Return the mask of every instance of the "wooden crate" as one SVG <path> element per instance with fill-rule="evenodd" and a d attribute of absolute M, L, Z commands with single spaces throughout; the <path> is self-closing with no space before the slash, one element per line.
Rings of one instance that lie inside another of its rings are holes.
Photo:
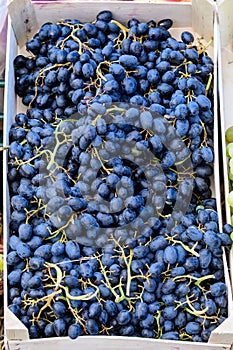
<path fill-rule="evenodd" d="M 221 134 L 222 146 L 222 153 L 224 177 L 224 196 L 226 219 L 227 223 L 231 223 L 231 216 L 230 207 L 227 202 L 227 196 L 228 196 L 230 187 L 228 175 L 228 159 L 226 155 L 226 144 L 225 133 L 228 128 L 233 125 L 232 110 L 232 97 L 233 75 L 233 4 L 231 0 L 222 0 L 218 2 L 218 14 L 219 38 L 218 42 L 219 62 L 219 68 L 218 81 L 219 89 L 220 111 Z M 233 285 L 233 274 L 232 270 L 233 264 L 233 254 L 230 255 L 230 261 L 231 281 Z"/>
<path fill-rule="evenodd" d="M 70 1 L 43 4 L 39 2 L 32 5 L 29 0 L 15 0 L 10 3 L 9 8 L 10 15 L 9 21 L 6 67 L 6 80 L 5 109 L 4 144 L 8 146 L 8 134 L 11 123 L 16 113 L 25 109 L 14 93 L 14 84 L 13 61 L 16 55 L 25 51 L 21 48 L 43 23 L 49 21 L 55 21 L 66 18 L 77 18 L 83 21 L 93 19 L 99 11 L 106 9 L 111 10 L 115 18 L 124 23 L 134 16 L 142 21 L 147 21 L 153 19 L 157 21 L 163 18 L 173 18 L 174 26 L 171 32 L 177 38 L 183 30 L 190 30 L 198 37 L 202 36 L 209 40 L 212 35 L 216 37 L 217 29 L 215 18 L 215 3 L 211 0 L 194 0 L 190 3 L 170 3 L 168 7 L 166 3 L 140 2 L 121 2 L 117 1 L 105 2 L 80 2 Z M 28 330 L 7 307 L 7 285 L 5 285 L 5 327 L 6 345 L 11 350 L 39 350 L 43 347 L 50 350 L 62 350 L 66 348 L 73 350 L 77 348 L 84 350 L 116 350 L 120 349 L 124 350 L 143 349 L 150 350 L 154 349 L 169 350 L 211 349 L 215 350 L 220 349 L 225 350 L 230 349 L 233 342 L 233 334 L 232 323 L 233 319 L 232 306 L 232 297 L 226 256 L 224 251 L 223 255 L 225 271 L 225 278 L 228 288 L 228 294 L 229 318 L 213 331 L 208 343 L 200 343 L 147 339 L 128 337 L 88 336 L 80 337 L 76 340 L 71 340 L 67 337 L 38 339 L 38 340 L 29 339 Z M 214 105 L 215 115 L 215 175 L 212 182 L 213 195 L 217 194 L 217 205 L 219 214 L 220 228 L 222 224 L 221 213 L 221 205 L 219 193 L 219 175 L 217 119 L 217 98 Z M 9 214 L 9 194 L 7 188 L 7 155 L 4 154 L 4 194 L 5 250 L 7 245 Z M 217 76 L 217 47 L 216 43 L 209 48 L 209 52 L 215 63 L 215 76 Z M 217 95 L 217 79 L 215 79 L 214 88 L 216 97 Z M 7 270 L 5 270 L 5 281 L 7 274 Z"/>

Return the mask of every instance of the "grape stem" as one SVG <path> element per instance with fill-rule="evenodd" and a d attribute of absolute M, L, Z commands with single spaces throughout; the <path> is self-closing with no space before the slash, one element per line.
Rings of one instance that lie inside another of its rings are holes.
<path fill-rule="evenodd" d="M 172 237 L 169 237 L 169 235 L 166 239 L 174 243 L 175 245 L 176 243 L 181 245 L 184 249 L 193 255 L 197 257 L 199 257 L 199 253 L 198 253 L 194 250 L 196 246 L 196 244 L 191 248 L 183 243 L 182 241 L 177 240 Z"/>
<path fill-rule="evenodd" d="M 207 50 L 208 47 L 212 44 L 213 40 L 213 38 L 211 38 L 207 44 L 199 49 L 198 52 L 199 55 Z"/>
<path fill-rule="evenodd" d="M 209 77 L 208 81 L 206 85 L 205 94 L 207 97 L 212 81 L 213 77 L 212 73 L 209 73 Z"/>
<path fill-rule="evenodd" d="M 162 326 L 161 328 L 160 323 L 161 311 L 157 311 L 157 315 L 155 316 L 154 317 L 156 321 L 158 330 L 157 333 L 157 338 L 161 338 L 162 336 Z"/>
<path fill-rule="evenodd" d="M 4 151 L 9 149 L 11 147 L 9 146 L 3 146 L 5 147 L 0 147 L 0 151 Z"/>
<path fill-rule="evenodd" d="M 70 62 L 65 62 L 67 63 L 57 63 L 52 66 L 43 68 L 40 70 L 35 80 L 35 94 L 33 98 L 32 99 L 29 104 L 29 108 L 31 108 L 33 101 L 36 99 L 38 91 L 38 82 L 40 78 L 44 78 L 43 73 L 44 75 L 44 72 L 51 70 L 58 67 L 70 65 Z"/>
<path fill-rule="evenodd" d="M 64 231 L 64 229 L 68 227 L 69 224 L 73 222 L 75 214 L 73 214 L 70 218 L 65 225 L 53 232 L 51 232 L 52 235 L 47 238 L 45 238 L 45 240 L 49 240 L 55 238 L 60 232 Z"/>
<path fill-rule="evenodd" d="M 127 36 L 128 31 L 129 33 L 129 28 L 126 27 L 119 22 L 115 20 L 111 20 L 111 24 L 112 23 L 116 25 L 122 30 L 124 37 L 125 40 Z"/>
<path fill-rule="evenodd" d="M 198 277 L 200 278 L 190 275 L 179 275 L 181 276 L 177 276 L 172 279 L 174 281 L 180 281 L 186 278 L 189 278 L 190 280 L 194 280 L 197 282 L 193 283 L 198 286 L 199 288 L 200 286 L 200 284 L 204 281 L 212 278 L 216 278 L 215 277 L 214 275 L 209 275 L 201 277 Z"/>

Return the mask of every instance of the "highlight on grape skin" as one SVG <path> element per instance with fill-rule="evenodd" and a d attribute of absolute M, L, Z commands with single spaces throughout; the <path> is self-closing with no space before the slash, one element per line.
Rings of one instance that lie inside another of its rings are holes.
<path fill-rule="evenodd" d="M 17 114 L 10 130 L 9 167 L 8 178 L 11 200 L 10 235 L 8 257 L 9 308 L 29 330 L 30 338 L 65 336 L 75 339 L 82 335 L 110 335 L 207 342 L 211 332 L 227 318 L 227 289 L 224 281 L 222 247 L 231 248 L 232 225 L 219 226 L 215 200 L 211 195 L 210 178 L 213 174 L 213 91 L 212 87 L 213 63 L 207 52 L 212 40 L 205 46 L 190 33 L 184 30 L 180 38 L 173 38 L 169 31 L 173 23 L 171 19 L 163 19 L 156 24 L 153 20 L 146 23 L 131 18 L 126 26 L 113 18 L 110 10 L 97 14 L 96 21 L 87 23 L 68 19 L 54 24 L 46 23 L 26 45 L 30 57 L 19 55 L 15 59 L 16 92 L 27 108 L 27 112 Z M 150 191 L 155 194 L 150 204 Z"/>

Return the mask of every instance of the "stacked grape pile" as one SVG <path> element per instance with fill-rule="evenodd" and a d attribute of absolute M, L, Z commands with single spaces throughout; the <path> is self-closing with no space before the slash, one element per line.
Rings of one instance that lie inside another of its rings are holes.
<path fill-rule="evenodd" d="M 136 19 L 131 19 L 126 27 L 112 18 L 111 11 L 102 11 L 92 23 L 82 23 L 77 20 L 66 20 L 57 24 L 46 23 L 26 46 L 32 57 L 17 56 L 15 60 L 16 91 L 28 108 L 26 113 L 17 114 L 10 130 L 9 165 L 8 177 L 11 200 L 11 211 L 8 261 L 9 309 L 28 327 L 31 338 L 69 335 L 72 339 L 85 334 L 105 334 L 181 340 L 208 341 L 210 334 L 227 316 L 227 290 L 224 280 L 222 247 L 230 248 L 232 227 L 226 224 L 222 234 L 219 230 L 215 199 L 211 198 L 210 177 L 213 172 L 213 114 L 211 108 L 213 62 L 206 52 L 206 46 L 193 44 L 194 38 L 190 32 L 183 32 L 179 41 L 171 37 L 169 30 L 173 22 L 169 19 L 156 22 L 141 23 Z"/>

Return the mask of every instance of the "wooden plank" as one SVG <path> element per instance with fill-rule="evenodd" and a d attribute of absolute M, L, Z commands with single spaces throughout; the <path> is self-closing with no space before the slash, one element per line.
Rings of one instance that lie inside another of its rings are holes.
<path fill-rule="evenodd" d="M 232 0 L 219 0 L 218 3 L 218 8 L 221 33 L 220 32 L 221 38 L 221 43 L 222 47 L 229 47 L 230 51 L 233 51 L 233 31 L 232 10 L 232 6 L 233 8 Z"/>
<path fill-rule="evenodd" d="M 228 313 L 230 316 L 233 311 L 233 303 L 232 288 L 231 281 L 228 269 L 227 258 L 225 248 L 223 248 L 223 257 L 224 271 L 225 281 L 228 291 Z"/>
<path fill-rule="evenodd" d="M 36 31 L 38 28 L 38 26 L 35 14 L 34 8 L 30 0 L 13 0 L 9 3 L 8 8 L 8 12 L 11 18 L 12 24 L 17 41 L 20 47 L 24 45 L 27 40 L 29 40 Z"/>
<path fill-rule="evenodd" d="M 4 311 L 5 324 L 6 334 L 7 339 L 27 341 L 29 340 L 29 337 L 28 330 L 24 324 L 7 308 Z"/>
<path fill-rule="evenodd" d="M 218 96 L 217 78 L 218 70 L 217 72 L 218 62 L 218 33 L 217 16 L 215 13 L 214 24 L 214 30 L 213 34 L 214 42 L 214 50 L 213 54 L 214 70 L 214 83 L 214 107 L 213 105 L 214 113 L 214 176 L 216 192 L 215 196 L 216 198 L 216 202 L 217 210 L 219 214 L 219 228 L 221 232 L 223 224 L 222 215 L 222 209 L 220 184 L 219 165 L 220 165 L 219 160 L 219 138 L 218 115 L 218 101 L 217 94 Z"/>
<path fill-rule="evenodd" d="M 5 85 L 4 108 L 4 126 L 3 145 L 5 146 L 9 144 L 9 135 L 10 121 L 12 121 L 14 117 L 16 109 L 16 98 L 13 86 L 14 86 L 14 77 L 13 60 L 17 53 L 17 45 L 14 33 L 11 24 L 10 18 L 8 18 L 8 27 L 7 46 L 6 57 L 5 78 L 6 76 Z M 7 312 L 7 304 L 8 302 L 7 297 L 8 293 L 7 288 L 7 283 L 4 283 L 4 320 L 6 333 L 11 337 L 15 339 L 15 335 L 18 334 L 18 337 L 22 339 L 28 339 L 22 334 L 22 325 L 16 326 L 15 322 L 8 323 L 9 318 L 9 314 Z M 9 223 L 9 205 L 10 201 L 9 198 L 9 194 L 7 182 L 7 165 L 8 161 L 6 152 L 3 152 L 3 169 L 5 169 L 3 172 L 3 182 L 4 186 L 3 197 L 3 202 L 5 203 L 3 206 L 3 223 Z M 8 225 L 6 224 L 3 226 L 4 242 L 4 251 L 7 252 L 8 232 Z M 7 269 L 6 254 L 4 254 L 4 281 L 7 281 Z M 18 322 L 18 318 L 17 320 L 13 319 Z M 10 333 L 9 335 L 8 328 Z"/>
<path fill-rule="evenodd" d="M 63 3 L 58 2 L 54 3 L 39 4 L 35 4 L 35 9 L 36 15 L 39 25 L 47 21 L 57 21 L 58 19 L 71 18 L 78 18 L 84 21 L 89 21 L 94 19 L 97 13 L 103 10 L 111 10 L 114 16 L 120 21 L 126 24 L 130 18 L 134 17 L 138 18 L 142 21 L 147 21 L 152 19 L 157 21 L 163 18 L 167 18 L 169 13 L 169 16 L 173 19 L 175 27 L 185 27 L 190 26 L 191 20 L 191 4 L 187 3 L 178 4 L 176 3 L 169 3 L 169 12 L 168 11 L 168 5 L 161 2 L 155 3 L 151 3 L 148 1 L 142 1 L 137 3 L 130 1 L 123 1 L 125 2 L 117 1 L 106 2 L 100 1 L 94 2 L 91 1 L 67 2 L 65 7 Z"/>
<path fill-rule="evenodd" d="M 227 286 L 228 292 L 228 318 L 214 330 L 211 334 L 209 339 L 209 343 L 214 344 L 220 341 L 225 344 L 233 344 L 233 333 L 232 329 L 233 319 L 233 305 L 232 292 L 231 283 L 227 269 L 227 263 L 225 249 L 223 249 L 223 258 L 224 268 L 225 282 Z"/>
<path fill-rule="evenodd" d="M 221 128 L 222 150 L 223 167 L 224 177 L 224 191 L 225 203 L 226 219 L 228 223 L 231 223 L 231 216 L 230 207 L 227 202 L 227 197 L 229 193 L 228 164 L 228 160 L 226 156 L 226 150 L 225 133 L 228 128 L 233 125 L 232 114 L 232 97 L 233 75 L 233 4 L 231 0 L 222 0 L 218 2 L 218 24 L 219 28 L 218 32 L 219 34 L 218 51 L 219 55 L 218 76 L 219 96 L 220 102 L 220 116 Z M 231 280 L 233 286 L 233 249 L 231 249 L 229 260 Z"/>
<path fill-rule="evenodd" d="M 213 34 L 214 18 L 214 13 L 213 9 L 215 9 L 215 1 L 209 0 L 205 1 L 193 0 L 192 3 L 192 21 L 193 21 L 192 25 L 195 31 L 196 31 L 202 36 L 206 38 L 210 38 Z"/>
<path fill-rule="evenodd" d="M 210 337 L 209 342 L 214 344 L 215 343 L 221 339 L 223 339 L 225 344 L 233 344 L 233 334 L 232 330 L 233 320 L 233 312 L 221 325 L 216 328 L 214 332 L 212 332 Z"/>
<path fill-rule="evenodd" d="M 220 38 L 219 47 L 219 80 L 218 78 L 219 86 L 220 105 L 221 127 L 222 143 L 224 174 L 224 180 L 225 200 L 229 192 L 228 169 L 227 165 L 228 161 L 225 150 L 226 146 L 225 139 L 225 132 L 227 128 L 233 125 L 231 111 L 232 107 L 231 98 L 231 92 L 233 81 L 233 15 L 232 17 L 233 6 L 232 1 L 222 1 L 219 5 L 219 34 Z M 225 204 L 226 210 L 227 222 L 231 223 L 231 217 L 230 208 L 226 200 Z"/>
<path fill-rule="evenodd" d="M 86 350 L 149 350 L 220 350 L 230 350 L 231 346 L 222 344 L 193 343 L 189 342 L 181 342 L 162 340 L 157 340 L 129 337 L 87 336 L 82 336 L 75 340 L 64 338 L 55 338 L 41 339 L 21 342 L 13 341 L 8 342 L 10 350 L 41 350 L 41 348 L 52 350 L 65 350 L 63 349 L 75 350 L 79 349 Z"/>
<path fill-rule="evenodd" d="M 220 102 L 221 124 L 222 144 L 222 148 L 223 152 L 222 157 L 223 157 L 224 173 L 224 181 L 225 197 L 226 199 L 229 192 L 228 169 L 228 160 L 226 156 L 226 150 L 225 133 L 228 128 L 233 125 L 232 118 L 232 97 L 233 75 L 233 53 L 228 48 L 220 46 L 221 53 L 221 57 L 219 67 L 219 80 Z M 227 223 L 231 223 L 231 218 L 230 208 L 226 200 L 226 209 Z"/>

